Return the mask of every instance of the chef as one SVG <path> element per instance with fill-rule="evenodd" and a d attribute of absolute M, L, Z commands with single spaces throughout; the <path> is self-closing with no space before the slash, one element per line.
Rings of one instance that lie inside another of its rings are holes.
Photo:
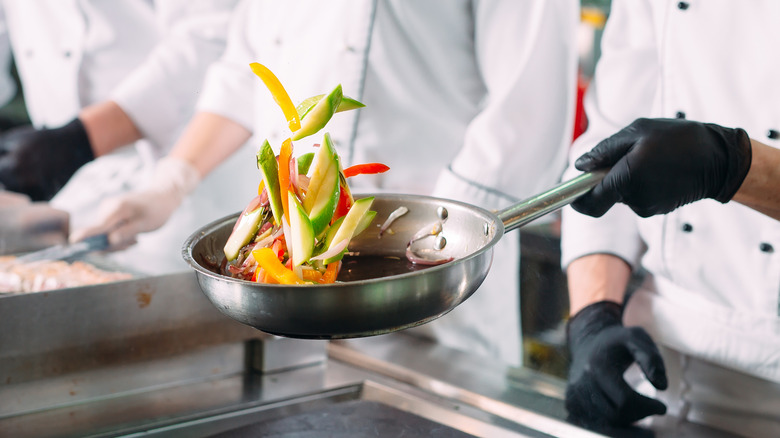
<path fill-rule="evenodd" d="M 364 109 L 336 114 L 327 127 L 346 166 L 368 162 L 385 162 L 391 170 L 383 174 L 353 180 L 353 192 L 391 192 L 425 194 L 465 201 L 489 209 L 499 209 L 554 184 L 563 168 L 571 132 L 576 62 L 574 43 L 578 6 L 574 0 L 392 1 L 301 1 L 295 2 L 243 1 L 233 18 L 226 55 L 209 70 L 198 112 L 168 158 L 190 166 L 192 172 L 157 172 L 149 188 L 110 203 L 98 226 L 81 234 L 109 231 L 112 241 L 120 244 L 167 221 L 172 205 L 193 187 L 193 183 L 255 135 L 238 154 L 241 162 L 233 167 L 233 178 L 223 197 L 246 191 L 234 199 L 233 211 L 240 211 L 251 198 L 259 180 L 254 155 L 264 137 L 276 148 L 290 135 L 280 110 L 261 81 L 250 71 L 249 62 L 261 62 L 277 75 L 296 103 L 310 96 L 325 93 L 340 83 L 345 94 L 367 104 Z M 521 360 L 518 280 L 519 242 L 516 234 L 502 240 L 496 247 L 491 272 L 481 289 L 449 315 L 419 329 L 449 346 L 519 364 Z M 295 155 L 305 153 L 313 141 L 295 142 Z"/>
<path fill-rule="evenodd" d="M 780 222 L 747 206 L 754 202 L 737 194 L 743 182 L 756 187 L 749 179 L 751 167 L 763 165 L 753 158 L 772 157 L 777 167 L 777 152 L 780 127 L 780 57 L 768 56 L 779 44 L 780 3 L 772 1 L 655 1 L 613 0 L 594 83 L 585 101 L 590 127 L 574 145 L 570 155 L 573 160 L 625 127 L 615 144 L 627 139 L 637 149 L 628 155 L 646 165 L 650 149 L 668 156 L 668 167 L 651 176 L 632 165 L 614 164 L 630 180 L 618 183 L 642 216 L 672 211 L 668 214 L 642 218 L 624 204 L 610 205 L 599 195 L 577 207 L 602 217 L 593 219 L 567 207 L 563 214 L 562 263 L 567 269 L 572 317 L 567 328 L 572 361 L 565 401 L 571 420 L 592 427 L 629 424 L 648 416 L 647 422 L 663 421 L 652 415 L 673 414 L 685 420 L 748 436 L 780 436 Z M 709 178 L 679 177 L 683 159 L 698 172 L 711 172 Z M 633 271 L 644 279 L 625 303 L 624 296 Z M 694 197 L 664 206 L 670 190 L 681 190 Z M 652 199 L 645 205 L 628 190 L 632 183 L 642 184 L 640 196 Z M 590 170 L 587 157 L 578 163 L 580 168 Z M 567 172 L 570 177 L 579 171 L 573 165 Z M 766 186 L 776 195 L 778 187 Z"/>
<path fill-rule="evenodd" d="M 190 116 L 206 69 L 224 50 L 229 15 L 235 4 L 235 0 L 161 1 L 126 0 L 112 1 L 0 1 L 1 37 L 0 47 L 11 47 L 23 87 L 26 106 L 33 125 L 12 130 L 0 135 L 0 183 L 8 190 L 24 193 L 36 200 L 51 200 L 51 205 L 71 213 L 71 228 L 77 228 L 94 219 L 101 198 L 124 192 L 146 178 L 153 162 L 167 153 Z M 167 258 L 159 257 L 157 249 L 169 244 L 180 245 L 180 234 L 169 238 L 171 230 L 162 230 L 132 250 L 119 256 L 116 262 L 147 261 L 139 270 L 152 273 L 165 267 Z"/>
<path fill-rule="evenodd" d="M 10 43 L 7 36 L 7 27 L 1 18 L 0 21 L 0 108 L 5 107 L 16 95 L 17 91 L 17 87 L 14 79 L 11 75 L 11 50 Z M 0 119 L 0 132 L 4 131 L 16 125 L 15 121 L 3 115 Z"/>

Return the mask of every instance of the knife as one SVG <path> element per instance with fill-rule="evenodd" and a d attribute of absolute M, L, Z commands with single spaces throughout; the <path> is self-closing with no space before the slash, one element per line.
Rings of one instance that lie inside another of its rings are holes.
<path fill-rule="evenodd" d="M 107 234 L 99 234 L 71 244 L 63 244 L 52 246 L 48 248 L 30 253 L 16 258 L 15 261 L 19 263 L 29 263 L 47 260 L 61 260 L 80 256 L 89 252 L 105 250 L 109 245 Z"/>

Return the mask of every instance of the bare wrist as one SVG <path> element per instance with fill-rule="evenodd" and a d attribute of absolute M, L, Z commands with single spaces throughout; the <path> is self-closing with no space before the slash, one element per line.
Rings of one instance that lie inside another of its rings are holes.
<path fill-rule="evenodd" d="M 143 136 L 129 116 L 123 111 L 119 105 L 112 101 L 106 101 L 86 107 L 80 111 L 79 117 L 87 133 L 95 157 L 105 155 L 120 147 L 141 139 Z"/>
<path fill-rule="evenodd" d="M 625 261 L 618 257 L 608 254 L 590 254 L 582 257 L 571 262 L 567 269 L 567 273 L 570 301 L 570 314 L 573 315 L 589 305 L 601 301 L 610 301 L 622 305 L 625 292 L 631 273 L 631 268 Z"/>

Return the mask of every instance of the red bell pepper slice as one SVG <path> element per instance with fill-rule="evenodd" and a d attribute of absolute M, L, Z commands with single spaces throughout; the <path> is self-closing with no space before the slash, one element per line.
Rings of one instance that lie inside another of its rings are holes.
<path fill-rule="evenodd" d="M 282 204 L 286 222 L 289 226 L 289 203 L 287 194 L 290 186 L 290 163 L 293 147 L 290 139 L 288 137 L 282 144 L 279 157 L 278 170 L 278 175 L 280 186 Z"/>
<path fill-rule="evenodd" d="M 347 214 L 353 203 L 349 194 L 341 187 L 339 195 L 339 199 L 332 219 L 331 223 L 343 216 Z"/>
<path fill-rule="evenodd" d="M 354 165 L 344 169 L 343 174 L 347 178 L 361 174 L 376 174 L 385 172 L 389 170 L 389 168 L 387 165 L 380 163 L 366 163 L 364 164 L 360 164 Z"/>

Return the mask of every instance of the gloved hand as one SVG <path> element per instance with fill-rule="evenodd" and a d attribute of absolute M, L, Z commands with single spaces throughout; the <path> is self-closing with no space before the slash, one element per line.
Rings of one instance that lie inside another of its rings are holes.
<path fill-rule="evenodd" d="M 197 186 L 201 179 L 200 173 L 191 165 L 183 160 L 172 158 L 163 158 L 157 164 L 152 178 L 145 183 L 141 189 L 119 196 L 105 200 L 100 207 L 99 219 L 95 225 L 75 231 L 71 234 L 71 241 L 76 242 L 97 234 L 107 233 L 111 251 L 123 249 L 136 243 L 138 234 L 155 230 L 163 226 L 188 194 Z"/>
<path fill-rule="evenodd" d="M 683 205 L 705 198 L 711 198 L 723 203 L 729 202 L 745 179 L 751 164 L 752 151 L 749 138 L 744 130 L 727 128 L 717 125 L 678 119 L 638 119 L 627 127 L 601 142 L 594 149 L 575 160 L 575 167 L 583 172 L 613 166 L 605 178 L 592 190 L 572 203 L 572 207 L 583 214 L 600 217 L 617 202 L 625 203 L 641 217 L 667 213 Z"/>
<path fill-rule="evenodd" d="M 30 126 L 19 127 L 3 133 L 0 137 L 0 182 L 7 190 L 27 194 L 33 201 L 43 201 L 50 200 L 68 181 L 79 168 L 95 158 L 84 126 L 78 118 L 61 127 L 52 129 L 36 129 Z"/>
<path fill-rule="evenodd" d="M 602 429 L 612 426 L 627 426 L 649 415 L 663 415 L 666 411 L 666 406 L 658 400 L 652 399 L 635 392 L 623 378 L 623 374 L 632 363 L 636 362 L 650 382 L 658 389 L 666 389 L 668 384 L 664 365 L 658 349 L 647 333 L 640 327 L 625 328 L 621 321 L 621 308 L 616 302 L 602 301 L 590 305 L 578 312 L 567 324 L 567 334 L 571 359 L 565 404 L 571 422 L 591 429 Z"/>

